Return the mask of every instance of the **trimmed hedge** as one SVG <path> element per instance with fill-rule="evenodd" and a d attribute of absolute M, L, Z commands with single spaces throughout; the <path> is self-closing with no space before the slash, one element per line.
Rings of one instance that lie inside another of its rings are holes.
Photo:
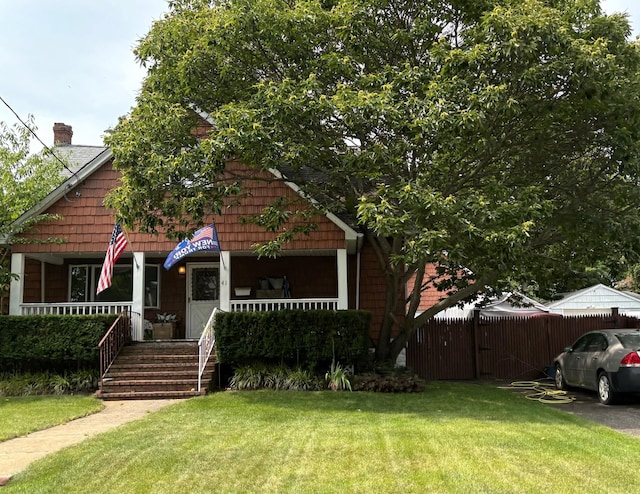
<path fill-rule="evenodd" d="M 0 316 L 0 371 L 9 372 L 22 372 L 61 371 L 97 368 L 99 360 L 98 344 L 108 329 L 116 319 L 118 315 L 64 316 L 51 315 L 47 316 Z"/>
<path fill-rule="evenodd" d="M 250 364 L 257 361 L 269 363 L 284 363 L 313 370 L 321 366 L 326 366 L 332 359 L 335 351 L 335 359 L 345 365 L 353 364 L 365 358 L 367 354 L 370 340 L 369 333 L 371 314 L 365 311 L 284 310 L 269 312 L 225 312 L 217 314 L 216 325 L 216 355 L 219 362 L 236 366 Z"/>

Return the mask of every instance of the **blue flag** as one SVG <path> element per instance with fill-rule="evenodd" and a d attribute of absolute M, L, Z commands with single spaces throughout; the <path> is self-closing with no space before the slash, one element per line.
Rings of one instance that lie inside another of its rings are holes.
<path fill-rule="evenodd" d="M 213 251 L 220 252 L 220 248 L 215 223 L 197 230 L 191 239 L 186 239 L 179 243 L 168 256 L 164 263 L 164 267 L 167 271 L 177 262 L 191 254 L 201 251 Z"/>

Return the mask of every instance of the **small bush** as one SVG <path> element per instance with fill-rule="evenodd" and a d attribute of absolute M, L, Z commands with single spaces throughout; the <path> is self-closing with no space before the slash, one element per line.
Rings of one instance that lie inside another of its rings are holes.
<path fill-rule="evenodd" d="M 302 391 L 317 390 L 322 389 L 319 380 L 309 371 L 298 368 L 292 369 L 282 365 L 274 366 L 269 366 L 260 363 L 251 365 L 243 366 L 236 369 L 229 383 L 229 389 L 238 390 L 255 390 L 262 389 Z"/>
<path fill-rule="evenodd" d="M 420 392 L 424 391 L 426 385 L 426 381 L 414 374 L 399 372 L 385 375 L 374 373 L 367 373 L 354 376 L 352 380 L 352 387 L 354 391 L 364 391 L 394 393 L 405 393 Z"/>
<path fill-rule="evenodd" d="M 325 374 L 325 379 L 328 383 L 328 388 L 334 391 L 343 390 L 349 389 L 347 390 L 352 391 L 352 389 L 347 370 L 339 363 L 332 362 L 330 370 Z"/>
<path fill-rule="evenodd" d="M 99 379 L 97 371 L 79 371 L 74 373 L 60 374 L 50 373 L 46 372 L 42 373 L 8 374 L 0 375 L 0 396 L 24 396 L 47 395 L 78 394 L 88 394 L 96 391 L 98 387 L 98 383 Z"/>

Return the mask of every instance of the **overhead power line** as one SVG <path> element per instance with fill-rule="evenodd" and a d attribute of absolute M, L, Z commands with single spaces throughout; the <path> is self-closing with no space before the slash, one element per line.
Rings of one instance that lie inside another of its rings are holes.
<path fill-rule="evenodd" d="M 44 147 L 72 176 L 75 175 L 75 172 L 68 168 L 65 162 L 59 158 L 57 154 L 48 146 L 44 143 L 31 127 L 25 123 L 22 119 L 6 101 L 0 95 L 0 100 L 15 116 L 24 127 L 35 137 L 37 141 L 41 143 Z"/>

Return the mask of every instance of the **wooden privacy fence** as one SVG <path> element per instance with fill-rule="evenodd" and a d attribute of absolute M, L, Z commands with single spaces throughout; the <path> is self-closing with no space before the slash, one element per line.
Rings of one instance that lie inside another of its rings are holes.
<path fill-rule="evenodd" d="M 567 346 L 571 345 L 581 334 L 593 329 L 640 328 L 640 320 L 632 317 L 620 316 L 615 308 L 611 315 L 597 316 L 557 316 L 480 319 L 477 311 L 473 319 L 432 319 L 417 330 L 407 346 L 407 366 L 413 369 L 420 377 L 430 380 L 462 380 L 497 379 L 534 380 L 545 376 L 546 367 L 552 365 L 555 357 Z"/>

